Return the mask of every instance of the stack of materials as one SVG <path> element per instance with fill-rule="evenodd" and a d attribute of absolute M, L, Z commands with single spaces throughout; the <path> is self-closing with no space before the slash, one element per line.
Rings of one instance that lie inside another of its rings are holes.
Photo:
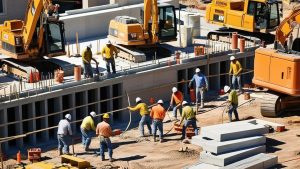
<path fill-rule="evenodd" d="M 277 156 L 265 154 L 266 148 L 265 144 L 266 142 L 266 137 L 263 135 L 269 132 L 269 128 L 264 125 L 258 123 L 252 122 L 256 120 L 251 120 L 247 121 L 243 121 L 224 124 L 203 127 L 200 135 L 193 137 L 191 143 L 195 145 L 201 146 L 203 150 L 200 154 L 200 162 L 188 168 L 193 169 L 193 168 L 202 169 L 244 169 L 248 168 L 263 169 L 271 167 L 277 164 L 278 160 Z"/>

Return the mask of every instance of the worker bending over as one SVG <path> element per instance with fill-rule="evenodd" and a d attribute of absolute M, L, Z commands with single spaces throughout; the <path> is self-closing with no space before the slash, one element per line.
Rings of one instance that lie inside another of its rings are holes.
<path fill-rule="evenodd" d="M 141 116 L 141 119 L 139 123 L 140 137 L 144 137 L 144 125 L 146 124 L 148 128 L 150 136 L 152 134 L 151 127 L 151 119 L 149 114 L 148 107 L 145 103 L 143 103 L 141 98 L 139 97 L 137 97 L 136 100 L 136 106 L 134 107 L 126 107 L 131 111 L 139 111 Z"/>
<path fill-rule="evenodd" d="M 231 60 L 229 74 L 230 76 L 232 73 L 232 85 L 233 89 L 236 89 L 236 82 L 237 80 L 239 92 L 242 92 L 241 81 L 242 66 L 241 65 L 239 61 L 237 60 L 236 60 L 235 56 L 231 56 L 230 59 Z"/>
<path fill-rule="evenodd" d="M 59 155 L 66 154 L 70 154 L 69 151 L 70 140 L 72 139 L 72 131 L 70 123 L 71 119 L 71 115 L 70 114 L 66 114 L 65 117 L 66 118 L 59 121 L 57 134 L 58 144 Z"/>
<path fill-rule="evenodd" d="M 95 59 L 94 60 L 92 56 L 92 52 L 91 50 L 92 46 L 90 43 L 90 46 L 89 44 L 83 52 L 82 55 L 82 59 L 84 71 L 84 78 L 92 78 L 93 76 L 93 72 L 91 64 L 91 60 L 95 61 L 96 65 L 96 70 L 98 70 L 98 63 Z"/>
<path fill-rule="evenodd" d="M 96 135 L 99 137 L 100 141 L 100 156 L 102 161 L 106 160 L 105 159 L 104 150 L 105 152 L 105 147 L 107 147 L 109 156 L 109 161 L 111 162 L 113 161 L 112 154 L 113 154 L 112 145 L 110 138 L 110 137 L 114 135 L 109 123 L 109 114 L 107 113 L 106 112 L 103 116 L 103 121 L 99 123 L 98 124 L 96 130 Z"/>
<path fill-rule="evenodd" d="M 181 125 L 184 119 L 184 124 L 182 128 L 182 135 L 181 139 L 184 140 L 186 135 L 186 128 L 191 125 L 192 125 L 193 129 L 194 129 L 195 135 L 198 135 L 198 130 L 196 122 L 197 121 L 196 118 L 196 114 L 192 107 L 187 104 L 189 103 L 185 101 L 184 100 L 182 104 L 183 106 L 183 110 L 182 117 L 179 124 Z"/>
<path fill-rule="evenodd" d="M 192 86 L 192 83 L 195 82 L 196 86 L 196 104 L 197 110 L 198 112 L 198 106 L 199 100 L 201 97 L 201 104 L 200 108 L 203 108 L 204 106 L 204 99 L 205 91 L 207 91 L 208 86 L 208 82 L 206 77 L 205 75 L 201 73 L 199 68 L 196 68 L 195 73 L 193 77 L 189 83 L 189 88 L 193 87 Z"/>
<path fill-rule="evenodd" d="M 159 130 L 159 134 L 160 142 L 163 142 L 163 120 L 165 116 L 166 112 L 166 111 L 163 106 L 163 101 L 161 100 L 160 99 L 157 103 L 157 105 L 153 106 L 151 110 L 150 115 L 153 120 L 153 133 L 152 131 L 154 138 L 154 142 L 156 142 L 156 133 L 157 129 Z"/>
<path fill-rule="evenodd" d="M 232 113 L 234 113 L 236 121 L 239 121 L 238 112 L 237 113 L 238 102 L 238 98 L 236 90 L 231 90 L 229 86 L 224 86 L 224 91 L 225 93 L 229 93 L 228 99 L 227 102 L 229 103 L 228 108 L 228 114 L 229 120 L 231 123 L 232 119 Z"/>
<path fill-rule="evenodd" d="M 84 118 L 80 127 L 82 135 L 82 143 L 85 149 L 85 151 L 89 151 L 89 146 L 91 142 L 91 139 L 94 135 L 95 127 L 95 123 L 94 119 L 96 116 L 96 114 L 93 110 L 88 116 Z"/>
<path fill-rule="evenodd" d="M 180 116 L 182 113 L 182 106 L 183 96 L 182 92 L 178 91 L 179 90 L 175 87 L 173 87 L 172 90 L 172 94 L 170 104 L 171 109 L 173 106 L 173 116 L 177 121 L 177 111 L 179 108 Z"/>
<path fill-rule="evenodd" d="M 115 74 L 116 72 L 115 66 L 115 62 L 114 53 L 116 56 L 117 57 L 118 50 L 117 49 L 114 45 L 112 45 L 110 41 L 108 41 L 105 46 L 102 50 L 101 53 L 103 58 L 106 62 L 106 65 L 107 71 L 110 75 L 111 71 L 110 73 L 110 65 L 111 65 L 113 73 Z"/>

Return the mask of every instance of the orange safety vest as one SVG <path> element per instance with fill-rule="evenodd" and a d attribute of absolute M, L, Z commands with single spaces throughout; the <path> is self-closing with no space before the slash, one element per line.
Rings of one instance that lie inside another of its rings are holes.
<path fill-rule="evenodd" d="M 176 104 L 177 105 L 183 101 L 183 96 L 182 92 L 178 91 L 174 93 L 173 92 L 172 96 Z"/>
<path fill-rule="evenodd" d="M 163 106 L 162 107 L 159 103 L 158 105 L 152 107 L 150 114 L 150 116 L 154 119 L 156 119 L 163 120 L 165 116 L 166 112 L 166 111 Z"/>

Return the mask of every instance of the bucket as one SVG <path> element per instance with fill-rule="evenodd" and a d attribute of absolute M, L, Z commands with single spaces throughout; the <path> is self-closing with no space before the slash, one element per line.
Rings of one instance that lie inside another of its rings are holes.
<path fill-rule="evenodd" d="M 64 71 L 60 70 L 56 70 L 55 73 L 55 81 L 59 83 L 62 83 L 64 80 Z"/>
<path fill-rule="evenodd" d="M 74 77 L 75 81 L 80 81 L 81 79 L 81 66 L 80 65 L 76 65 L 75 67 L 74 65 Z"/>

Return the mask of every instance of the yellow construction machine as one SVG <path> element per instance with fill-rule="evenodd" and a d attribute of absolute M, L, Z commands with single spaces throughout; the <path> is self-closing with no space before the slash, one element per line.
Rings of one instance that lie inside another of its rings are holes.
<path fill-rule="evenodd" d="M 274 49 L 260 48 L 255 51 L 254 72 L 253 83 L 258 86 L 268 89 L 268 93 L 261 98 L 261 112 L 263 116 L 275 117 L 284 112 L 297 110 L 299 113 L 300 95 L 300 78 L 298 73 L 300 73 L 300 6 L 294 8 L 290 15 L 288 16 L 281 22 L 276 31 Z"/>
<path fill-rule="evenodd" d="M 116 43 L 118 48 L 126 53 L 130 55 L 130 58 L 134 58 L 138 55 L 143 55 L 143 53 L 135 49 L 142 48 L 154 46 L 160 42 L 164 42 L 176 40 L 177 34 L 177 28 L 175 11 L 175 7 L 171 5 L 158 5 L 156 0 L 144 0 L 144 5 L 142 19 L 143 17 L 143 21 L 141 24 L 138 19 L 133 17 L 127 16 L 118 16 L 114 19 L 110 21 L 109 28 L 109 33 L 108 37 L 111 41 Z"/>
<path fill-rule="evenodd" d="M 0 26 L 0 52 L 2 53 L 1 60 L 2 70 L 9 73 L 28 79 L 30 72 L 43 70 L 44 71 L 50 71 L 50 69 L 61 67 L 55 63 L 46 62 L 43 58 L 45 56 L 51 57 L 65 54 L 64 22 L 60 21 L 57 12 L 58 6 L 52 4 L 52 0 L 29 0 L 28 3 L 24 21 L 20 20 L 13 20 L 5 21 L 3 25 Z"/>

